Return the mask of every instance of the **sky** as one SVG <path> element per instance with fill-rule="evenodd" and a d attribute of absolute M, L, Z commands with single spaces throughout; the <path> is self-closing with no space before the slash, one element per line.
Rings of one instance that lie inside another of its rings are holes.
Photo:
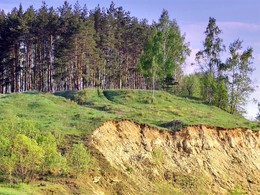
<path fill-rule="evenodd" d="M 126 11 L 130 11 L 131 15 L 141 19 L 146 18 L 150 23 L 153 21 L 157 21 L 163 9 L 168 10 L 171 19 L 175 19 L 179 25 L 182 33 L 186 35 L 186 41 L 190 43 L 191 55 L 187 60 L 184 68 L 187 73 L 191 73 L 197 70 L 196 66 L 191 66 L 190 64 L 195 62 L 195 53 L 202 49 L 202 42 L 205 37 L 204 32 L 208 23 L 209 17 L 214 17 L 216 20 L 219 27 L 222 31 L 221 37 L 228 49 L 229 44 L 238 39 L 243 40 L 243 48 L 244 50 L 249 47 L 253 47 L 254 52 L 253 66 L 255 70 L 252 76 L 255 88 L 255 92 L 248 98 L 248 103 L 246 107 L 247 113 L 246 117 L 250 119 L 254 119 L 258 111 L 257 106 L 252 100 L 254 98 L 260 101 L 260 13 L 260 0 L 114 0 L 115 6 L 122 6 Z M 0 0 L 0 9 L 4 9 L 6 12 L 10 11 L 21 3 L 25 9 L 32 5 L 36 8 L 40 7 L 42 3 L 42 0 L 35 0 L 31 1 L 25 0 Z M 111 0 L 79 0 L 79 2 L 82 6 L 86 4 L 89 10 L 95 8 L 98 4 L 102 7 L 109 7 Z M 47 5 L 55 8 L 61 6 L 65 0 L 46 0 Z M 77 0 L 67 0 L 70 4 L 74 5 Z"/>

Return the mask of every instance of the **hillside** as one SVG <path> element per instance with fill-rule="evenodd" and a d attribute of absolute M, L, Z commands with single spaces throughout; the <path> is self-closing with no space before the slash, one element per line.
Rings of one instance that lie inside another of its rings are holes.
<path fill-rule="evenodd" d="M 51 132 L 56 139 L 58 151 L 66 157 L 70 148 L 75 143 L 84 143 L 91 156 L 91 160 L 88 170 L 78 178 L 71 177 L 67 172 L 59 176 L 45 174 L 37 176 L 30 184 L 10 183 L 6 182 L 0 172 L 0 194 L 134 194 L 138 193 L 145 194 L 193 194 L 197 192 L 208 194 L 225 194 L 232 190 L 242 190 L 252 194 L 258 194 L 260 161 L 259 156 L 259 131 L 253 131 L 248 129 L 259 129 L 259 124 L 249 121 L 238 115 L 232 115 L 213 106 L 208 105 L 200 100 L 192 98 L 181 98 L 162 91 L 155 91 L 155 102 L 151 104 L 151 91 L 139 90 L 107 90 L 87 89 L 79 92 L 71 91 L 55 93 L 56 94 L 31 92 L 0 95 L 0 126 L 1 134 L 5 136 L 6 132 L 23 133 L 35 140 L 40 144 L 38 135 L 32 138 L 32 133 L 38 132 L 40 136 L 46 132 Z M 0 135 L 0 144 L 5 147 L 6 141 Z M 0 155 L 4 152 L 0 149 Z M 18 178 L 13 180 L 19 182 Z"/>

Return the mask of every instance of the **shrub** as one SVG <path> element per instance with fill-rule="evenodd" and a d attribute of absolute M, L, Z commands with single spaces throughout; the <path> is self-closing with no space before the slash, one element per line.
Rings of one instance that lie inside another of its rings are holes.
<path fill-rule="evenodd" d="M 229 190 L 229 195 L 242 195 L 246 194 L 242 189 L 240 186 L 236 185 L 233 189 Z"/>
<path fill-rule="evenodd" d="M 163 152 L 161 148 L 157 147 L 152 151 L 152 156 L 156 163 L 156 164 L 160 165 L 158 164 L 162 164 L 163 160 Z"/>
<path fill-rule="evenodd" d="M 57 146 L 56 139 L 53 134 L 52 134 L 49 132 L 44 135 L 39 136 L 38 140 L 39 144 L 44 150 L 44 162 L 42 163 L 41 170 L 44 173 L 48 172 L 55 175 L 60 175 L 65 172 L 66 172 L 67 168 L 66 158 L 61 155 L 57 150 Z"/>
<path fill-rule="evenodd" d="M 75 176 L 76 177 L 80 176 L 83 172 L 87 170 L 91 159 L 89 152 L 86 150 L 85 146 L 81 143 L 79 144 L 73 144 L 73 145 L 70 151 L 68 158 L 68 162 L 71 170 L 71 174 Z"/>
<path fill-rule="evenodd" d="M 44 159 L 44 150 L 40 147 L 38 145 L 36 141 L 24 135 L 20 134 L 19 134 L 15 136 L 15 137 L 12 144 L 10 161 L 9 163 L 13 164 L 13 171 L 12 169 L 13 174 L 19 177 L 22 181 L 23 182 L 28 181 L 28 182 L 32 180 L 36 172 L 39 170 L 40 166 Z"/>

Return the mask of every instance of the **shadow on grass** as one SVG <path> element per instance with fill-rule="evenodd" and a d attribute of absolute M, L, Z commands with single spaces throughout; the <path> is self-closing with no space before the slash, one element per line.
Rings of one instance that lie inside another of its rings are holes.
<path fill-rule="evenodd" d="M 73 100 L 76 93 L 78 93 L 78 91 L 74 91 L 70 90 L 71 91 L 63 91 L 52 93 L 56 96 L 58 96 L 63 97 L 67 99 Z"/>
<path fill-rule="evenodd" d="M 172 120 L 174 121 L 165 122 L 158 124 L 158 126 L 169 129 L 169 130 L 173 131 L 177 131 L 185 127 L 186 126 L 188 125 L 179 120 Z"/>
<path fill-rule="evenodd" d="M 200 98 L 192 96 L 180 96 L 178 97 L 184 98 L 197 102 L 199 102 L 208 106 L 212 106 L 213 105 L 208 102 L 204 100 L 203 100 Z"/>

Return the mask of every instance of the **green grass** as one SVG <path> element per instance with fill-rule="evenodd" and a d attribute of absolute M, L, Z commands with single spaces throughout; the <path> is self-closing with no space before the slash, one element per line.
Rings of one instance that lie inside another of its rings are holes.
<path fill-rule="evenodd" d="M 28 120 L 33 121 L 38 129 L 42 130 L 46 130 L 62 132 L 72 134 L 79 134 L 86 133 L 91 130 L 97 127 L 99 122 L 106 118 L 111 118 L 109 113 L 105 113 L 101 111 L 94 109 L 81 106 L 74 102 L 70 100 L 47 93 L 48 94 L 34 93 L 14 93 L 16 94 L 0 95 L 0 106 L 1 110 L 0 115 L 0 119 L 11 123 L 14 119 L 14 117 Z"/>
<path fill-rule="evenodd" d="M 207 104 L 201 100 L 193 98 L 184 98 L 175 96 L 163 91 L 155 91 L 155 99 L 154 103 L 151 103 L 151 91 L 141 90 L 106 90 L 98 92 L 96 89 L 88 89 L 77 93 L 73 92 L 58 93 L 58 95 L 80 102 L 81 105 L 87 108 L 91 108 L 105 113 L 110 115 L 111 119 L 130 119 L 142 123 L 144 123 L 161 128 L 165 128 L 172 129 L 181 127 L 185 125 L 200 124 L 205 124 L 213 126 L 232 127 L 246 127 L 254 129 L 260 128 L 257 123 L 246 120 L 245 118 L 239 115 L 233 115 L 218 108 Z"/>
<path fill-rule="evenodd" d="M 25 195 L 30 194 L 32 195 L 33 193 L 33 187 L 26 185 L 28 184 L 20 184 L 10 185 L 6 184 L 8 185 L 1 184 L 0 187 L 0 195 Z M 39 194 L 38 192 L 37 194 Z"/>
<path fill-rule="evenodd" d="M 22 184 L 12 184 L 0 183 L 0 195 L 33 195 L 52 194 L 65 194 L 63 195 L 69 194 L 67 191 L 66 187 L 60 184 L 56 184 L 49 182 L 45 182 L 47 181 L 43 182 L 46 186 L 44 186 L 38 185 L 42 183 L 40 182 L 39 182 L 28 184 L 20 183 Z"/>
<path fill-rule="evenodd" d="M 35 92 L 25 93 L 19 93 L 0 95 L 0 119 L 11 123 L 14 117 L 33 121 L 38 129 L 62 132 L 66 134 L 85 134 L 90 132 L 97 127 L 103 122 L 111 119 L 113 120 L 128 119 L 158 127 L 172 129 L 182 127 L 183 125 L 200 124 L 205 124 L 214 126 L 233 127 L 247 127 L 257 129 L 257 124 L 247 120 L 241 116 L 237 115 L 232 115 L 218 108 L 206 104 L 200 100 L 178 97 L 162 91 L 155 91 L 155 102 L 151 104 L 151 91 L 139 90 L 106 90 L 98 92 L 98 89 L 88 89 L 79 92 L 69 91 L 52 94 L 50 93 L 39 93 Z"/>

